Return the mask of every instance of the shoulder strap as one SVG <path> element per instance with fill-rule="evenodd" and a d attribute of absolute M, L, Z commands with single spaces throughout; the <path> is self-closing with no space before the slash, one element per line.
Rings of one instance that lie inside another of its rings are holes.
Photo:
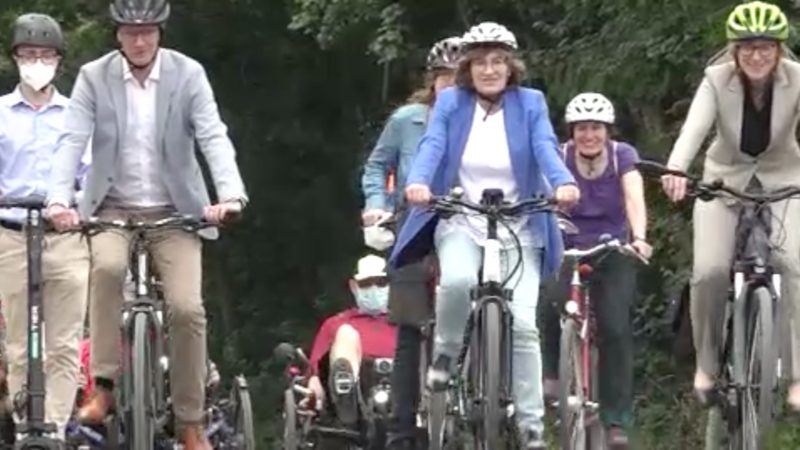
<path fill-rule="evenodd" d="M 617 176 L 619 175 L 618 152 L 617 150 L 618 146 L 618 142 L 612 139 L 611 152 L 611 161 L 614 175 Z"/>
<path fill-rule="evenodd" d="M 565 142 L 566 143 L 561 143 L 559 146 L 559 151 L 563 161 L 566 162 L 567 156 L 567 143 Z"/>

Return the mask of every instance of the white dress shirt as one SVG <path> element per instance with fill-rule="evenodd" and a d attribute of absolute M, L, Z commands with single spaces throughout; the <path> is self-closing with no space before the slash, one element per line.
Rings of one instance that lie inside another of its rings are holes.
<path fill-rule="evenodd" d="M 160 147 L 157 142 L 156 106 L 157 102 L 157 89 L 160 73 L 161 59 L 158 53 L 154 64 L 147 78 L 141 83 L 134 77 L 127 61 L 123 59 L 123 75 L 126 89 L 127 117 L 126 131 L 121 143 L 117 173 L 108 195 L 114 202 L 125 206 L 144 207 L 166 206 L 171 204 L 170 198 L 162 179 L 161 157 L 159 157 Z"/>

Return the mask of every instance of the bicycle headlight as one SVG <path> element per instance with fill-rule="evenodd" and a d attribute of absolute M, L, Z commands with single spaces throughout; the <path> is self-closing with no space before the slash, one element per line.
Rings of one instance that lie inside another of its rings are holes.
<path fill-rule="evenodd" d="M 565 308 L 566 312 L 571 315 L 577 314 L 579 310 L 577 302 L 574 301 L 574 300 L 570 300 L 566 303 Z"/>
<path fill-rule="evenodd" d="M 374 393 L 373 399 L 375 403 L 379 405 L 386 404 L 389 400 L 389 394 L 386 390 L 380 389 Z"/>

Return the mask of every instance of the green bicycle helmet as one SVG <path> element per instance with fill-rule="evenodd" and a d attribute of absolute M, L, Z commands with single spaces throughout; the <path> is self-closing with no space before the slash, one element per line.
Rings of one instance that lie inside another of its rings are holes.
<path fill-rule="evenodd" d="M 737 6 L 729 15 L 726 24 L 726 35 L 728 40 L 737 41 L 758 38 L 770 39 L 778 41 L 784 41 L 788 38 L 789 32 L 788 19 L 777 5 L 760 1 L 752 1 Z"/>

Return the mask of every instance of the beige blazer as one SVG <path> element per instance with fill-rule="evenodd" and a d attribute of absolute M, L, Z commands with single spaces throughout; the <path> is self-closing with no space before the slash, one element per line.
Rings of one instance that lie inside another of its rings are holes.
<path fill-rule="evenodd" d="M 720 179 L 732 187 L 744 189 L 753 176 L 757 176 L 764 188 L 769 190 L 800 183 L 800 149 L 796 140 L 796 129 L 800 115 L 800 64 L 784 58 L 777 68 L 773 89 L 770 144 L 766 150 L 757 157 L 753 157 L 740 150 L 744 95 L 744 87 L 736 71 L 735 62 L 729 62 L 709 67 L 705 70 L 705 76 L 695 95 L 679 137 L 675 143 L 668 162 L 668 166 L 686 171 L 708 135 L 712 125 L 716 125 L 716 134 L 706 153 L 703 174 L 704 181 Z"/>

